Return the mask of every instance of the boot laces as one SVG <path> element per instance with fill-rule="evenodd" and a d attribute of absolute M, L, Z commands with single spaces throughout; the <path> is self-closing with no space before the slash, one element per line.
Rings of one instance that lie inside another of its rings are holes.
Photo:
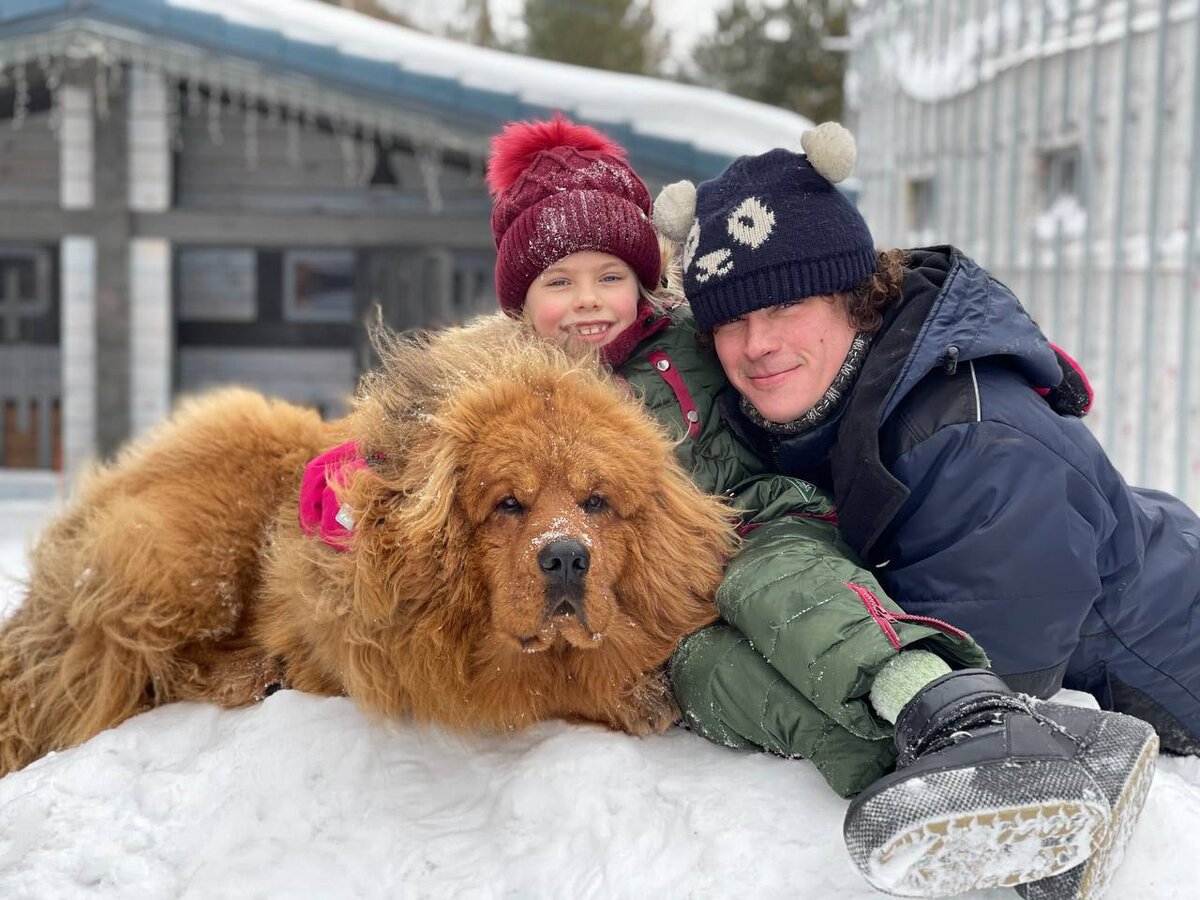
<path fill-rule="evenodd" d="M 921 757 L 935 753 L 974 737 L 979 730 L 1002 726 L 1008 716 L 1018 712 L 1032 715 L 1042 722 L 1046 718 L 1034 712 L 1029 704 L 1020 698 L 995 694 L 966 704 L 952 716 L 923 734 L 899 755 L 898 766 L 906 766 Z"/>

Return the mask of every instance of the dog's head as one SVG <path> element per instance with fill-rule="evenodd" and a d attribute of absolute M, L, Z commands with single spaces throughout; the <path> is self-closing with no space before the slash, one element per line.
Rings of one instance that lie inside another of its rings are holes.
<path fill-rule="evenodd" d="M 378 460 L 352 481 L 345 497 L 360 521 L 351 552 L 356 558 L 359 615 L 398 626 L 410 639 L 421 632 L 459 676 L 468 681 L 486 667 L 507 674 L 537 665 L 565 666 L 564 673 L 586 674 L 579 666 L 626 678 L 664 663 L 679 638 L 716 617 L 711 599 L 734 539 L 724 504 L 699 492 L 675 461 L 671 442 L 626 390 L 591 363 L 576 361 L 500 319 L 415 340 L 384 341 L 382 368 L 364 381 L 353 422 L 360 447 Z"/>

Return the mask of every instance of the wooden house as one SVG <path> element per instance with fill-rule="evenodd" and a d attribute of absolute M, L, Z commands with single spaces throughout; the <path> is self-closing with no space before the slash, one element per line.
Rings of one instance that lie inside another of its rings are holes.
<path fill-rule="evenodd" d="M 453 322 L 494 307 L 489 199 L 482 181 L 489 139 L 507 120 L 548 116 L 555 109 L 605 129 L 623 143 L 653 190 L 672 180 L 710 178 L 737 154 L 797 143 L 805 119 L 704 89 L 535 60 L 455 43 L 308 0 L 0 0 L 0 466 L 76 469 L 162 419 L 178 395 L 233 381 L 338 414 L 368 356 L 363 324 L 378 305 L 389 324 L 400 328 Z"/>

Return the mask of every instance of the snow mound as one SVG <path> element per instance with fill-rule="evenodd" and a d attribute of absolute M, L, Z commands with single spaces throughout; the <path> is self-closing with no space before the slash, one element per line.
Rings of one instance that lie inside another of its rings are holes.
<path fill-rule="evenodd" d="M 508 898 L 776 897 L 800 900 L 879 897 L 854 870 L 841 841 L 845 806 L 808 762 L 728 751 L 681 729 L 641 740 L 594 727 L 549 723 L 511 735 L 462 735 L 409 723 L 371 721 L 346 698 L 322 698 L 285 690 L 250 708 L 228 712 L 202 704 L 176 704 L 136 717 L 76 748 L 56 753 L 0 780 L 0 896 L 9 900 L 149 900 L 153 898 L 394 898 L 401 897 Z M 1184 900 L 1195 896 L 1192 862 L 1200 853 L 1200 759 L 1163 758 L 1141 822 L 1108 896 Z M 0 501 L 0 580 L 20 573 L 28 537 L 46 510 L 26 501 Z M 1016 898 L 1012 890 L 969 894 L 977 900 Z M 10 609 L 20 590 L 8 582 Z"/>

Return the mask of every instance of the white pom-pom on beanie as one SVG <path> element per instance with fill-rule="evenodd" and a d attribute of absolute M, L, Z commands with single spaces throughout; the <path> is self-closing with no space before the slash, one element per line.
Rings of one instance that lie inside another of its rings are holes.
<path fill-rule="evenodd" d="M 856 146 L 854 138 L 846 128 L 837 122 L 825 122 L 815 128 L 805 131 L 801 138 L 801 145 L 812 167 L 827 180 L 835 184 L 843 181 L 852 173 L 856 160 Z"/>
<path fill-rule="evenodd" d="M 681 243 L 685 240 L 695 218 L 696 198 L 696 187 L 687 179 L 664 186 L 653 203 L 652 223 L 659 232 L 671 240 Z"/>

